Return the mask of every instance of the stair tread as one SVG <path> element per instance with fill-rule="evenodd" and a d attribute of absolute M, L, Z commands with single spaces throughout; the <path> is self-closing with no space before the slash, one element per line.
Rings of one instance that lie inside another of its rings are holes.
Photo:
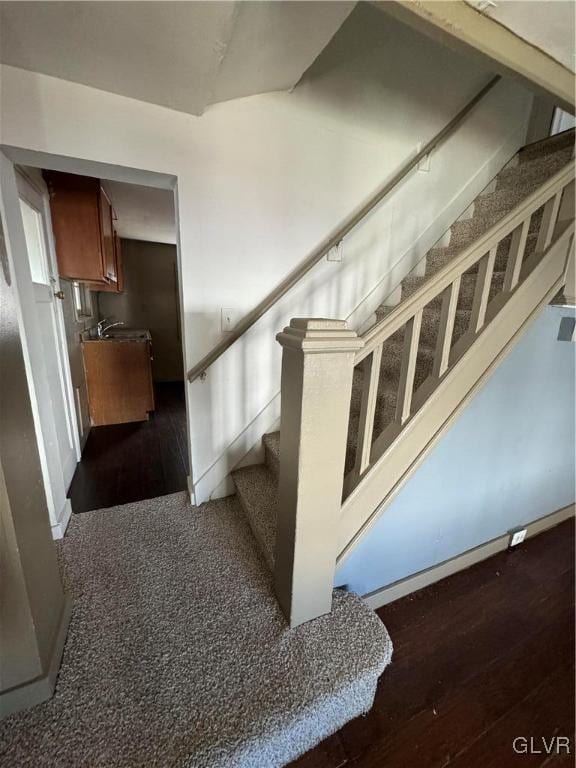
<path fill-rule="evenodd" d="M 541 183 L 558 171 L 570 161 L 571 147 L 565 147 L 554 152 L 545 154 L 528 160 L 513 167 L 503 169 L 496 177 L 496 190 L 500 189 L 507 185 L 511 185 L 521 181 L 527 181 Z"/>
<path fill-rule="evenodd" d="M 521 149 L 518 154 L 519 163 L 522 164 L 538 157 L 546 156 L 551 154 L 550 149 L 554 148 L 556 152 L 569 147 L 574 149 L 575 134 L 575 129 L 572 128 L 563 132 L 547 138 L 545 141 L 538 142 L 526 146 Z"/>
<path fill-rule="evenodd" d="M 272 570 L 274 562 L 274 551 L 276 535 L 277 507 L 278 494 L 277 489 L 277 479 L 273 472 L 264 464 L 258 464 L 241 468 L 233 471 L 232 476 L 242 507 L 247 517 L 252 530 L 266 560 Z"/>

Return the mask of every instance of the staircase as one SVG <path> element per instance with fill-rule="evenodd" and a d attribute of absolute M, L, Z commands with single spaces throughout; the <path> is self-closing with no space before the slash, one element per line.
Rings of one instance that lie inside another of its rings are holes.
<path fill-rule="evenodd" d="M 504 352 L 511 340 L 560 287 L 573 230 L 573 130 L 521 149 L 401 284 L 401 302 L 395 306 L 385 302 L 377 309 L 375 325 L 362 336 L 363 347 L 355 356 L 350 391 L 343 473 L 333 481 L 343 489 L 340 518 L 330 518 L 339 533 L 334 559 L 343 557 L 366 531 L 395 491 L 440 436 L 444 428 Z M 234 470 L 233 478 L 239 500 L 268 565 L 274 572 L 277 555 L 277 534 L 280 497 L 278 487 L 281 474 L 280 431 L 264 435 L 265 463 Z M 286 440 L 286 453 L 294 452 L 294 441 Z M 281 498 L 292 493 L 287 480 Z M 287 465 L 299 458 L 286 455 Z M 283 426 L 285 421 L 283 371 Z M 328 378 L 326 391 L 335 384 Z M 499 346 L 498 337 L 507 337 Z"/>

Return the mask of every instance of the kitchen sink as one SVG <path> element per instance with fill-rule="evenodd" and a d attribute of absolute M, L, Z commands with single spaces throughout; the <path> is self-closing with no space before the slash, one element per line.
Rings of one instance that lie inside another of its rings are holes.
<path fill-rule="evenodd" d="M 139 329 L 114 328 L 107 332 L 101 337 L 105 340 L 130 341 L 151 341 L 151 336 L 149 330 Z"/>

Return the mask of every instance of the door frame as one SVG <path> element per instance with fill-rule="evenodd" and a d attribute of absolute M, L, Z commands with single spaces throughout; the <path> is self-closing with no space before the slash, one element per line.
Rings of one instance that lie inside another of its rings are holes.
<path fill-rule="evenodd" d="M 38 404 L 50 402 L 51 398 L 35 303 L 34 285 L 32 279 L 20 206 L 20 196 L 15 165 L 0 151 L 0 210 L 3 220 L 8 262 L 16 289 L 18 323 L 20 328 L 25 367 L 30 391 L 30 396 L 45 493 L 53 539 L 63 538 L 72 512 L 71 502 L 68 498 L 63 473 L 54 468 L 54 460 L 61 465 L 58 447 L 58 435 L 52 408 L 41 408 Z"/>
<path fill-rule="evenodd" d="M 10 207 L 1 198 L 7 193 L 10 198 L 13 194 L 9 187 L 5 191 L 2 176 L 6 176 L 5 166 L 14 175 L 16 165 L 32 168 L 65 172 L 168 190 L 172 193 L 174 202 L 176 237 L 178 304 L 180 320 L 182 357 L 186 366 L 186 337 L 185 305 L 183 298 L 182 262 L 178 197 L 178 179 L 177 175 L 61 155 L 56 155 L 40 151 L 0 144 L 0 206 Z M 188 489 L 191 502 L 195 503 L 194 485 L 192 475 L 192 456 L 190 428 L 189 387 L 185 385 L 185 397 L 187 444 L 189 459 Z M 5 229 L 8 249 L 11 240 L 14 217 L 6 216 Z M 52 233 L 48 233 L 52 254 L 55 259 L 55 251 Z M 40 429 L 37 434 L 37 441 L 41 451 L 42 433 Z M 14 226 L 15 240 L 19 238 L 18 227 Z M 54 537 L 58 538 L 64 533 L 57 534 L 53 526 Z M 27 366 L 27 372 L 30 380 L 32 375 Z M 23 239 L 23 229 L 20 221 L 21 236 Z M 74 412 L 77 405 L 73 397 Z"/>
<path fill-rule="evenodd" d="M 47 258 L 49 270 L 49 278 L 52 289 L 55 294 L 61 290 L 55 244 L 52 225 L 48 187 L 40 174 L 36 178 L 32 178 L 22 167 L 15 167 L 19 197 L 24 197 L 31 205 L 41 211 L 44 237 L 47 250 Z M 62 395 L 66 408 L 66 418 L 77 462 L 81 460 L 81 444 L 77 410 L 75 400 L 73 383 L 69 358 L 62 301 L 54 302 L 56 323 L 56 339 L 58 354 L 58 365 Z"/>

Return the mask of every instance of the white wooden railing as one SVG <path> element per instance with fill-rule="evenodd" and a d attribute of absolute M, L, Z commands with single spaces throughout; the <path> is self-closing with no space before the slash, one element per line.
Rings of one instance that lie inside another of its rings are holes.
<path fill-rule="evenodd" d="M 280 601 L 293 626 L 329 610 L 335 563 L 347 554 L 426 455 L 461 408 L 533 316 L 564 284 L 569 260 L 574 259 L 574 165 L 572 161 L 423 284 L 419 289 L 360 338 L 340 320 L 296 320 L 277 338 L 283 346 L 280 484 L 275 576 Z M 374 440 L 374 428 L 380 372 L 386 341 L 402 329 L 404 338 L 394 419 Z M 432 372 L 416 391 L 414 384 L 424 307 L 437 298 L 442 300 Z M 354 468 L 344 477 L 346 446 L 354 366 L 363 366 L 363 385 Z M 462 275 L 478 266 L 469 323 L 466 332 L 453 344 L 453 333 Z M 489 301 L 492 278 L 499 245 L 511 235 L 502 289 Z M 534 213 L 542 211 L 534 253 L 524 259 L 526 244 Z"/>
<path fill-rule="evenodd" d="M 347 483 L 347 491 L 351 490 L 391 444 L 417 408 L 421 407 L 448 371 L 471 345 L 517 287 L 522 274 L 526 277 L 551 243 L 565 187 L 574 185 L 572 164 L 533 194 L 512 212 L 426 282 L 412 297 L 362 336 L 364 344 L 356 356 L 355 364 L 363 363 L 365 385 L 362 396 L 359 440 L 355 468 Z M 395 420 L 376 441 L 372 442 L 375 406 L 378 390 L 378 376 L 384 343 L 395 333 L 404 328 L 404 346 L 397 397 Z M 422 317 L 426 305 L 440 297 L 442 303 L 432 375 L 423 385 L 423 395 L 415 398 L 414 383 Z M 462 275 L 477 265 L 478 269 L 468 331 L 452 350 L 452 338 Z M 508 235 L 512 235 L 502 291 L 489 312 L 488 301 L 498 246 Z M 532 215 L 543 206 L 543 213 L 534 255 L 529 263 L 524 264 L 524 254 Z"/>

